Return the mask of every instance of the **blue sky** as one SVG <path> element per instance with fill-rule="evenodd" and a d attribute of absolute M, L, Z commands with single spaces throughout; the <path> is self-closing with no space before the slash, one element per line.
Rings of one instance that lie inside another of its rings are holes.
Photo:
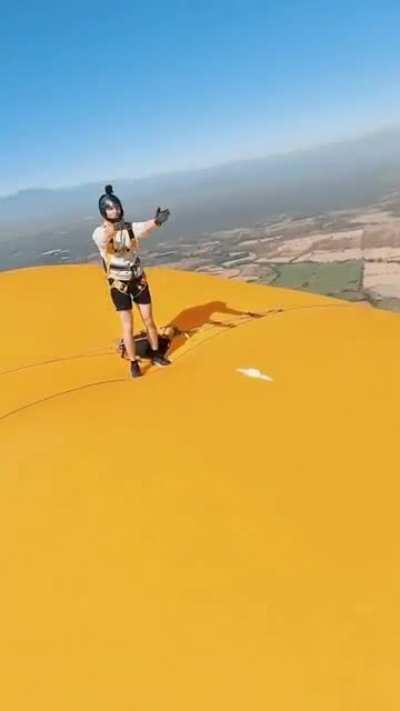
<path fill-rule="evenodd" d="M 31 187 L 55 187 L 97 180 L 109 180 L 206 166 L 241 158 L 256 157 L 354 136 L 388 125 L 400 123 L 399 54 L 400 3 L 389 0 L 335 0 L 215 1 L 209 6 L 205 1 L 135 2 L 57 2 L 9 2 L 2 8 L 0 35 L 1 106 L 0 117 L 0 195 Z"/>

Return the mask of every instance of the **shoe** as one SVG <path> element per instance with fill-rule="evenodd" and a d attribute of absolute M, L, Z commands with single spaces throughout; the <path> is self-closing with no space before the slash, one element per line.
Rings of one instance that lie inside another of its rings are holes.
<path fill-rule="evenodd" d="M 151 362 L 155 365 L 159 367 L 163 367 L 167 366 L 171 364 L 171 361 L 163 356 L 157 351 L 154 351 L 151 357 Z"/>
<path fill-rule="evenodd" d="M 131 375 L 134 379 L 136 377 L 140 377 L 143 375 L 141 371 L 139 361 L 135 360 L 130 362 L 130 371 Z"/>

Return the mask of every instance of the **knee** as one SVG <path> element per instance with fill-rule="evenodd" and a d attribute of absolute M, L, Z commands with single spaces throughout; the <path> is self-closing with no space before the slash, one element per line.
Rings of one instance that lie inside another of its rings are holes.
<path fill-rule="evenodd" d="M 133 330 L 131 326 L 129 325 L 124 325 L 122 329 L 123 336 L 124 338 L 128 338 L 133 337 Z"/>

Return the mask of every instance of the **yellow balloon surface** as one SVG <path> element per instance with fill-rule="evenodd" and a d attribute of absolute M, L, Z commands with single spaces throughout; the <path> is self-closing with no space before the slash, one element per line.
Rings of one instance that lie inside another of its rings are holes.
<path fill-rule="evenodd" d="M 180 332 L 171 345 L 171 366 L 160 370 L 143 361 L 144 378 L 130 379 L 127 362 L 118 356 L 119 321 L 108 295 L 103 273 L 96 264 L 25 269 L 1 273 L 0 522 L 0 707 L 6 711 L 265 711 L 396 710 L 400 707 L 400 555 L 398 438 L 400 429 L 400 316 L 318 295 L 225 280 L 206 275 L 159 269 L 148 270 L 157 326 L 174 325 Z M 135 329 L 143 327 L 136 310 Z"/>

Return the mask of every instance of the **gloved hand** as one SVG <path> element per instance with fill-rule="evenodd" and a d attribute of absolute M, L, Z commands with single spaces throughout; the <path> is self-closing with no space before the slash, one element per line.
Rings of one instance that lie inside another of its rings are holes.
<path fill-rule="evenodd" d="M 169 209 L 162 209 L 158 207 L 156 212 L 155 221 L 158 226 L 161 226 L 169 217 L 170 213 Z"/>

